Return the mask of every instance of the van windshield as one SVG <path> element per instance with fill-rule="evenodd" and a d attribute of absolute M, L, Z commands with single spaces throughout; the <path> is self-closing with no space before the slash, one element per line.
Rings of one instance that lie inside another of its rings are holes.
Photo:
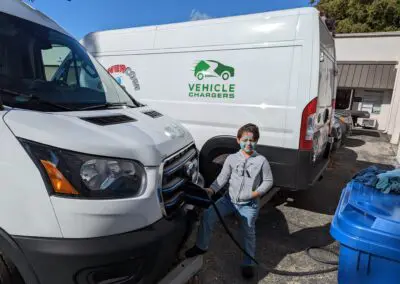
<path fill-rule="evenodd" d="M 3 104 L 12 107 L 42 111 L 60 111 L 71 110 L 94 109 L 123 106 L 134 107 L 141 105 L 130 97 L 96 60 L 86 52 L 78 42 L 69 36 L 48 28 L 20 18 L 0 12 L 0 97 Z"/>

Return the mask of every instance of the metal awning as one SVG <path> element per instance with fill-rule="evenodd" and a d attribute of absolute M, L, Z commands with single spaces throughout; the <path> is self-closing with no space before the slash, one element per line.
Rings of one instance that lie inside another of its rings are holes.
<path fill-rule="evenodd" d="M 394 87 L 396 75 L 396 64 L 392 63 L 351 63 L 343 62 L 338 64 L 339 73 L 338 76 L 338 87 L 353 88 L 383 89 L 393 89 Z"/>

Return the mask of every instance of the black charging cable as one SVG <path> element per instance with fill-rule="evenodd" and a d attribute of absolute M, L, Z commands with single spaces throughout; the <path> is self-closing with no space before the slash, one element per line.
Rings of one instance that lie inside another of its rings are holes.
<path fill-rule="evenodd" d="M 288 276 L 297 277 L 315 275 L 323 274 L 333 272 L 338 270 L 338 261 L 328 261 L 317 258 L 313 256 L 310 252 L 313 249 L 317 249 L 325 251 L 333 254 L 339 256 L 338 254 L 332 251 L 325 248 L 319 247 L 310 247 L 306 249 L 307 255 L 314 260 L 320 263 L 331 265 L 335 266 L 330 268 L 320 270 L 295 272 L 291 271 L 280 270 L 269 267 L 264 264 L 259 262 L 247 252 L 235 238 L 225 222 L 214 201 L 207 193 L 207 196 L 219 219 L 226 232 L 235 244 L 242 252 L 263 269 L 269 273 L 284 276 Z"/>

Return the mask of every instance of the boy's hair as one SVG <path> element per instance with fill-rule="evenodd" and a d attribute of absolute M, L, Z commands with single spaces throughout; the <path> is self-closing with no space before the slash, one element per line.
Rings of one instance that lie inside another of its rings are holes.
<path fill-rule="evenodd" d="M 260 136 L 259 129 L 255 124 L 252 124 L 250 123 L 243 126 L 238 130 L 237 137 L 239 139 L 242 137 L 244 132 L 249 132 L 253 134 L 256 141 L 258 141 Z"/>

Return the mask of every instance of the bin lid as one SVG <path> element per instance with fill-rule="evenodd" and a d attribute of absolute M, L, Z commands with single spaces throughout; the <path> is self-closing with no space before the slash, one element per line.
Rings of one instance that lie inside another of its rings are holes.
<path fill-rule="evenodd" d="M 371 253 L 400 261 L 400 195 L 390 194 L 385 194 L 374 188 L 366 186 L 355 181 L 351 181 L 342 192 L 341 198 L 331 225 L 331 234 L 336 240 L 345 245 L 355 249 Z"/>

